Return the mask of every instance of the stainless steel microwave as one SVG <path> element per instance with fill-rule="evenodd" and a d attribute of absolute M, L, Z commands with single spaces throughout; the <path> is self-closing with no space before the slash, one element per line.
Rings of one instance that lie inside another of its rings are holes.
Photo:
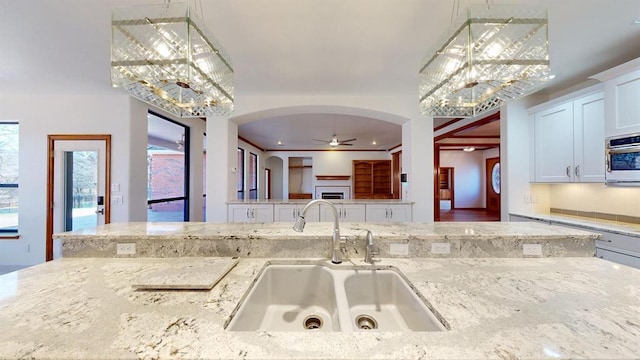
<path fill-rule="evenodd" d="M 640 133 L 636 134 L 631 134 L 622 136 L 610 137 L 606 139 L 606 169 L 605 178 L 607 183 L 612 184 L 635 186 L 640 186 Z"/>

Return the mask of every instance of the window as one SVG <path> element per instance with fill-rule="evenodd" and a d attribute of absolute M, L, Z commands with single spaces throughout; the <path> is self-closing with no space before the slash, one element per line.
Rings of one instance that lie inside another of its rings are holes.
<path fill-rule="evenodd" d="M 18 199 L 19 167 L 18 159 L 19 143 L 19 126 L 17 122 L 2 122 L 0 125 L 0 233 L 18 233 Z"/>
<path fill-rule="evenodd" d="M 237 198 L 241 200 L 244 199 L 244 187 L 245 183 L 244 178 L 244 149 L 238 147 L 237 152 Z"/>
<path fill-rule="evenodd" d="M 250 153 L 249 162 L 249 172 L 250 184 L 249 191 L 250 199 L 257 199 L 258 174 L 257 167 L 258 169 L 258 157 L 255 153 Z"/>
<path fill-rule="evenodd" d="M 151 222 L 166 222 L 189 221 L 189 162 L 190 128 L 182 124 L 149 111 L 148 118 L 148 136 L 147 157 L 148 161 L 147 198 L 147 220 Z"/>

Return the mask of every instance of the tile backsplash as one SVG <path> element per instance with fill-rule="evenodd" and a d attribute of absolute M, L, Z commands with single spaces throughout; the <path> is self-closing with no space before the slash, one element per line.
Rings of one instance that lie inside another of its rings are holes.
<path fill-rule="evenodd" d="M 550 211 L 552 212 L 585 217 L 590 217 L 608 220 L 636 223 L 636 220 L 640 219 L 640 187 L 607 187 L 602 184 L 552 184 L 550 187 Z"/>

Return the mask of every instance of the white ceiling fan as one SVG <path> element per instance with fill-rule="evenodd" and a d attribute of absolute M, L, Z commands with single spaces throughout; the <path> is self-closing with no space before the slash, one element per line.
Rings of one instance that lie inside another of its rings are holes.
<path fill-rule="evenodd" d="M 312 140 L 321 142 L 327 144 L 328 144 L 333 147 L 340 146 L 352 146 L 353 144 L 349 143 L 357 140 L 358 139 L 354 138 L 344 140 L 340 140 L 338 139 L 336 134 L 333 134 L 331 140 L 329 141 L 317 139 L 312 139 Z"/>

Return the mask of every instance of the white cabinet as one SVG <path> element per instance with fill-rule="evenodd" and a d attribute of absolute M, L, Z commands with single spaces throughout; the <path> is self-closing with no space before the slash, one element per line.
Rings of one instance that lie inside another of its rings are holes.
<path fill-rule="evenodd" d="M 300 216 L 304 207 L 307 204 L 274 204 L 274 222 L 295 222 L 298 216 Z M 305 218 L 306 222 L 316 222 L 320 221 L 320 209 L 319 205 L 312 205 L 307 211 Z"/>
<path fill-rule="evenodd" d="M 348 222 L 365 222 L 365 204 L 359 204 L 335 203 L 339 218 L 339 221 Z M 334 217 L 332 211 L 329 206 L 324 204 L 320 204 L 320 221 L 325 222 L 330 222 L 334 221 Z"/>
<path fill-rule="evenodd" d="M 640 69 L 631 73 L 613 79 L 605 83 L 605 90 L 607 99 L 613 99 L 607 102 L 607 115 L 606 132 L 607 136 L 614 136 L 640 132 Z"/>
<path fill-rule="evenodd" d="M 565 182 L 604 182 L 605 166 L 604 159 L 604 95 L 601 91 L 587 95 L 537 111 L 533 115 L 534 126 L 533 141 L 534 182 L 556 183 Z"/>
<path fill-rule="evenodd" d="M 606 103 L 606 129 L 605 134 L 607 137 L 616 136 L 640 132 L 640 58 L 638 58 L 593 76 L 594 78 L 604 82 L 604 88 Z"/>
<path fill-rule="evenodd" d="M 412 222 L 412 208 L 411 204 L 366 204 L 366 222 Z"/>
<path fill-rule="evenodd" d="M 273 205 L 269 204 L 228 204 L 228 222 L 274 222 Z"/>

